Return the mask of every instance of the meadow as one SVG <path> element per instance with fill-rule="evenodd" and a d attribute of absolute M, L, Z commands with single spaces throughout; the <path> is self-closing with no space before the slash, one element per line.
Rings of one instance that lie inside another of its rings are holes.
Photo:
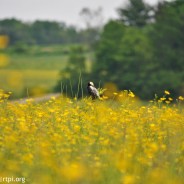
<path fill-rule="evenodd" d="M 53 97 L 49 100 L 41 103 L 35 103 L 33 99 L 28 99 L 25 104 L 13 103 L 7 100 L 9 94 L 0 91 L 0 100 L 0 169 L 1 177 L 25 177 L 26 183 L 37 184 L 43 183 L 48 184 L 136 184 L 182 184 L 184 179 L 184 113 L 182 103 L 184 98 L 180 96 L 176 101 L 171 98 L 168 91 L 165 91 L 164 97 L 151 101 L 144 105 L 136 99 L 132 92 L 125 91 L 113 94 L 115 100 L 110 100 L 105 96 L 99 100 L 93 101 L 89 98 L 77 99 L 70 99 L 63 96 L 57 99 Z"/>
<path fill-rule="evenodd" d="M 67 63 L 70 52 L 71 47 L 75 47 L 75 44 L 71 44 L 67 45 L 37 46 L 27 46 L 26 48 L 18 47 L 12 47 L 8 48 L 5 52 L 0 52 L 0 88 L 9 91 L 13 92 L 12 98 L 28 97 L 27 91 L 29 92 L 29 96 L 36 96 L 41 95 L 52 92 L 59 79 L 61 79 L 60 73 L 65 67 Z M 83 44 L 84 51 L 86 56 L 88 65 L 92 59 L 92 52 L 91 54 Z"/>
<path fill-rule="evenodd" d="M 61 54 L 57 56 L 57 53 L 51 54 L 46 54 L 45 52 L 42 54 L 41 50 L 37 50 L 30 47 L 30 53 L 22 53 L 22 54 L 14 52 L 5 54 L 7 62 L 3 67 L 0 67 L 0 84 L 1 88 L 7 91 L 12 91 L 14 95 L 11 97 L 18 98 L 22 97 L 27 96 L 27 88 L 29 91 L 30 96 L 38 95 L 42 95 L 51 92 L 53 88 L 56 84 L 59 78 L 59 72 L 65 67 L 67 60 L 67 55 Z"/>

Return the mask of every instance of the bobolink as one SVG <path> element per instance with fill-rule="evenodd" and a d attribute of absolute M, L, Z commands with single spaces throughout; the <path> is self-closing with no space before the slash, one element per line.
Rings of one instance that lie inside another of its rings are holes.
<path fill-rule="evenodd" d="M 87 89 L 89 94 L 92 98 L 93 99 L 99 98 L 100 96 L 98 91 L 95 87 L 93 82 L 88 82 Z"/>

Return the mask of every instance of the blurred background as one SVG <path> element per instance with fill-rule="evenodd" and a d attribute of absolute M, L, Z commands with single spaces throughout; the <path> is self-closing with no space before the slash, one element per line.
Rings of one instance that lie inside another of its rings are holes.
<path fill-rule="evenodd" d="M 116 92 L 123 90 L 131 90 L 142 99 L 153 99 L 155 94 L 162 95 L 164 90 L 169 90 L 173 97 L 184 95 L 184 0 L 149 0 L 145 1 L 141 0 L 116 0 L 112 2 L 94 0 L 92 3 L 84 1 L 79 1 L 73 2 L 55 0 L 53 1 L 27 1 L 17 0 L 13 1 L 7 0 L 0 0 L 1 13 L 0 14 L 0 88 L 8 92 L 12 92 L 12 98 L 19 98 L 31 96 L 37 96 L 52 93 L 62 92 L 71 97 L 80 97 L 86 94 L 86 87 L 87 81 L 93 81 L 97 87 L 108 88 L 107 93 Z"/>

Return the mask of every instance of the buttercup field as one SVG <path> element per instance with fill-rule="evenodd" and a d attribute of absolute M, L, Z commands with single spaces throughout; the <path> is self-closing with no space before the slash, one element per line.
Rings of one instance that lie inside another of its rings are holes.
<path fill-rule="evenodd" d="M 164 99 L 162 98 L 152 102 L 145 106 L 141 105 L 135 98 L 133 93 L 127 91 L 114 95 L 119 101 L 108 101 L 105 97 L 98 101 L 93 101 L 87 98 L 80 100 L 61 97 L 57 99 L 53 97 L 48 101 L 39 104 L 30 99 L 25 104 L 13 103 L 6 101 L 8 95 L 1 92 L 0 112 L 1 114 L 0 120 L 1 134 L 0 141 L 1 176 L 25 177 L 27 183 L 112 183 L 137 184 L 147 183 L 156 184 L 167 183 L 178 184 L 183 183 L 184 161 L 184 113 L 181 104 L 184 98 L 180 96 L 176 105 L 168 105 L 168 96 Z"/>

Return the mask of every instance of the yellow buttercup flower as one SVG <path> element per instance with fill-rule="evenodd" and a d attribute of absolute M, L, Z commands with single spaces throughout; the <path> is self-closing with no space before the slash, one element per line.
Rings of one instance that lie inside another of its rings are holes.
<path fill-rule="evenodd" d="M 4 49 L 8 46 L 9 38 L 8 36 L 4 35 L 0 35 L 0 49 Z"/>
<path fill-rule="evenodd" d="M 80 183 L 120 183 L 124 184 L 151 183 L 157 184 L 162 183 L 172 183 L 183 184 L 184 176 L 181 174 L 184 169 L 183 161 L 184 139 L 184 128 L 183 124 L 184 120 L 183 108 L 181 103 L 172 105 L 168 103 L 176 100 L 165 97 L 151 101 L 154 103 L 141 103 L 130 97 L 136 96 L 130 91 L 124 91 L 115 97 L 121 100 L 99 100 L 93 101 L 87 98 L 79 100 L 76 100 L 63 97 L 49 99 L 49 101 L 38 103 L 33 99 L 28 99 L 24 104 L 14 103 L 5 98 L 11 93 L 0 90 L 0 166 L 1 177 L 15 176 L 19 176 L 20 173 L 22 177 L 28 178 L 29 183 Z M 184 100 L 181 95 L 177 100 Z"/>
<path fill-rule="evenodd" d="M 163 92 L 167 95 L 170 95 L 170 92 L 166 90 Z"/>

